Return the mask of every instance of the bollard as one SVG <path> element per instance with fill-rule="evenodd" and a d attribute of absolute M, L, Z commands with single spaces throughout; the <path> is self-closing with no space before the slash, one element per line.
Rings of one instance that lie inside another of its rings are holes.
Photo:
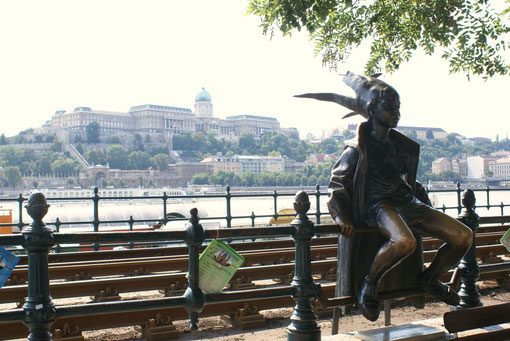
<path fill-rule="evenodd" d="M 480 272 L 476 256 L 476 233 L 479 223 L 479 217 L 474 210 L 476 200 L 473 190 L 467 189 L 463 192 L 462 201 L 464 208 L 458 219 L 473 231 L 473 244 L 461 261 L 458 267 L 460 272 L 461 282 L 459 293 L 460 301 L 459 305 L 454 308 L 456 309 L 461 309 L 482 306 L 479 293 L 476 286 L 476 282 L 479 278 Z"/>
<path fill-rule="evenodd" d="M 24 246 L 28 254 L 28 296 L 23 307 L 25 314 L 24 323 L 30 332 L 27 340 L 52 340 L 50 329 L 55 320 L 56 314 L 56 310 L 50 294 L 49 287 L 48 254 L 50 249 L 54 244 L 54 238 L 52 230 L 45 225 L 42 219 L 48 212 L 48 205 L 46 199 L 42 193 L 37 192 L 30 195 L 26 208 L 28 213 L 33 219 L 32 223 L 22 231 L 24 239 Z"/>
<path fill-rule="evenodd" d="M 203 292 L 199 287 L 199 249 L 204 239 L 204 231 L 202 225 L 199 223 L 198 212 L 197 208 L 190 209 L 191 217 L 187 225 L 186 230 L 185 241 L 188 246 L 189 252 L 189 262 L 188 287 L 184 293 L 186 304 L 185 302 L 185 307 L 189 314 L 190 318 L 190 330 L 195 332 L 198 328 L 198 313 L 201 312 L 205 304 L 205 300 Z"/>
<path fill-rule="evenodd" d="M 311 240 L 314 234 L 314 225 L 312 221 L 308 219 L 306 214 L 310 207 L 308 193 L 301 191 L 295 195 L 294 209 L 298 214 L 290 224 L 294 229 L 293 234 L 293 238 L 295 242 L 295 261 L 294 276 L 291 284 L 293 287 L 293 297 L 296 303 L 293 314 L 291 317 L 291 323 L 287 329 L 287 341 L 317 341 L 321 339 L 321 332 L 320 327 L 317 323 L 317 316 L 313 313 L 312 301 L 316 296 L 316 287 L 311 274 L 311 253 L 310 248 Z"/>

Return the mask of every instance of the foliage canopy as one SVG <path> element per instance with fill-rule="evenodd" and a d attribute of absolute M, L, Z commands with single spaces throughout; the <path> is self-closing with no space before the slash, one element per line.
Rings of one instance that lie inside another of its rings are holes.
<path fill-rule="evenodd" d="M 480 75 L 486 78 L 496 74 L 507 75 L 510 69 L 508 62 L 502 58 L 506 48 L 510 46 L 504 39 L 510 31 L 510 27 L 504 24 L 501 17 L 490 5 L 488 0 L 319 0 L 250 0 L 248 12 L 260 17 L 264 33 L 274 33 L 275 27 L 285 35 L 289 35 L 295 30 L 306 29 L 315 45 L 315 52 L 322 55 L 323 63 L 333 68 L 348 58 L 353 48 L 365 43 L 370 44 L 370 55 L 366 65 L 366 74 L 373 74 L 385 70 L 390 73 L 397 70 L 402 63 L 410 60 L 415 50 L 420 49 L 431 56 L 437 48 L 442 49 L 442 57 L 448 61 L 450 73 L 462 72 L 468 75 Z"/>

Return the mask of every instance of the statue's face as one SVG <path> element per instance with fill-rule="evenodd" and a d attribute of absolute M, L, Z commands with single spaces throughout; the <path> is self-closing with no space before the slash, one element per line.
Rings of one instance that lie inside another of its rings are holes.
<path fill-rule="evenodd" d="M 399 95 L 394 91 L 387 91 L 378 99 L 373 111 L 373 116 L 376 121 L 381 125 L 385 127 L 392 128 L 396 127 L 400 119 L 400 104 Z"/>

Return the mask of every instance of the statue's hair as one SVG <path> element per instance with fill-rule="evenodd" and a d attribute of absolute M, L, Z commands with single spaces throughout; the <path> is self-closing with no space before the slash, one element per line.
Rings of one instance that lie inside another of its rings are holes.
<path fill-rule="evenodd" d="M 392 91 L 398 95 L 395 89 L 383 81 L 377 78 L 380 74 L 367 77 L 358 75 L 349 71 L 342 80 L 355 91 L 356 97 L 354 98 L 332 93 L 309 93 L 301 95 L 296 95 L 295 97 L 313 98 L 318 100 L 329 101 L 339 104 L 353 111 L 342 118 L 345 118 L 359 114 L 369 120 L 370 112 L 379 99 L 385 95 L 388 90 Z"/>

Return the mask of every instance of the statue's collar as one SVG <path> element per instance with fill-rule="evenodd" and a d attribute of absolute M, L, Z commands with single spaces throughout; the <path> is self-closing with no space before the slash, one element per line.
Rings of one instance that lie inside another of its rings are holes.
<path fill-rule="evenodd" d="M 403 134 L 392 128 L 389 132 L 389 137 L 394 141 L 402 145 L 405 150 L 410 152 L 414 154 L 419 152 L 420 147 L 418 143 Z M 350 146 L 358 146 L 363 149 L 366 145 L 366 137 L 369 133 L 370 126 L 368 122 L 363 122 L 359 124 L 357 131 L 357 136 L 351 140 L 345 141 L 345 145 Z"/>

